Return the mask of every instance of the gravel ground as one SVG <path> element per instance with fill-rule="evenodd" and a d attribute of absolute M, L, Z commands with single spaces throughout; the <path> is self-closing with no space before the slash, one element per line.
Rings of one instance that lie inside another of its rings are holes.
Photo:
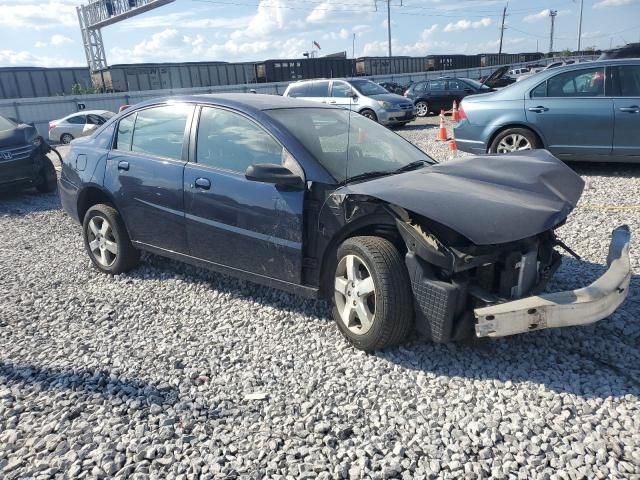
<path fill-rule="evenodd" d="M 26 193 L 0 194 L 0 478 L 272 478 L 627 478 L 640 479 L 640 279 L 635 275 L 627 302 L 607 320 L 593 326 L 540 332 L 494 341 L 438 346 L 414 338 L 400 349 L 368 355 L 348 347 L 332 321 L 326 305 L 150 256 L 132 273 L 110 278 L 92 269 L 83 247 L 79 228 L 58 209 L 58 197 Z M 601 274 L 611 229 L 624 222 L 640 232 L 640 166 L 577 165 L 588 184 L 581 204 L 560 232 L 563 239 L 585 258 L 582 264 L 568 257 L 551 288 L 577 288 Z M 430 140 L 436 136 L 430 121 L 398 131 L 440 159 L 449 157 L 447 147 Z M 637 241 L 632 258 L 634 271 L 640 271 Z"/>

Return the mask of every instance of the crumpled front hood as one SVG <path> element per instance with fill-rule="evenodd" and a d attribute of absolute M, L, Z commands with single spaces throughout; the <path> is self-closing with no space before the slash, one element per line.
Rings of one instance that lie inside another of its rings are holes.
<path fill-rule="evenodd" d="M 403 96 L 391 93 L 381 94 L 371 95 L 370 98 L 374 98 L 376 100 L 386 101 L 395 105 L 400 105 L 410 103 L 412 103 Z"/>
<path fill-rule="evenodd" d="M 517 154 L 501 155 L 471 156 L 405 173 L 347 185 L 335 193 L 359 194 L 371 196 L 423 216 L 448 227 L 464 236 L 477 245 L 497 244 L 510 242 L 536 235 L 554 227 L 564 220 L 576 205 L 584 186 L 583 180 L 567 166 L 545 150 L 536 150 Z"/>
<path fill-rule="evenodd" d="M 24 145 L 32 140 L 37 134 L 36 130 L 33 126 L 25 124 L 21 124 L 12 129 L 0 131 L 0 148 L 5 148 Z"/>

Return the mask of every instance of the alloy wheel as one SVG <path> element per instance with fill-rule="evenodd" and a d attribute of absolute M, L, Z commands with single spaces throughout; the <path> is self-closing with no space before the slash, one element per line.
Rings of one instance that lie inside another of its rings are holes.
<path fill-rule="evenodd" d="M 375 284 L 369 270 L 363 260 L 356 255 L 348 254 L 341 259 L 337 267 L 335 277 L 335 303 L 342 322 L 352 333 L 359 335 L 366 334 L 372 326 L 375 318 Z"/>
<path fill-rule="evenodd" d="M 528 139 L 523 135 L 513 133 L 515 134 L 510 134 L 501 139 L 497 147 L 497 153 L 508 153 L 516 151 L 531 150 L 532 146 Z"/>
<path fill-rule="evenodd" d="M 118 253 L 118 246 L 117 241 L 114 235 L 112 227 L 106 218 L 98 215 L 96 215 L 89 221 L 87 234 L 88 238 L 89 248 L 96 261 L 105 267 L 110 267 L 116 261 Z"/>
<path fill-rule="evenodd" d="M 428 115 L 429 109 L 428 111 L 428 106 L 427 104 L 423 102 L 419 102 L 416 106 L 417 114 L 418 116 L 423 117 Z"/>

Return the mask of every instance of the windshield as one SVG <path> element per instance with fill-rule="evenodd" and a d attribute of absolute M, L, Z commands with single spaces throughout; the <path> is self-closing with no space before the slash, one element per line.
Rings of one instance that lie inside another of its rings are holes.
<path fill-rule="evenodd" d="M 12 130 L 13 129 L 17 126 L 17 124 L 10 120 L 1 116 L 0 117 L 0 131 Z"/>
<path fill-rule="evenodd" d="M 348 181 L 350 178 L 370 172 L 391 172 L 417 161 L 423 161 L 432 164 L 436 162 L 423 152 L 401 137 L 388 129 L 358 114 L 345 109 L 316 108 L 273 109 L 265 112 L 285 126 L 338 182 Z"/>
<path fill-rule="evenodd" d="M 490 87 L 487 86 L 483 84 L 478 81 L 472 79 L 464 78 L 465 79 L 461 79 L 466 83 L 469 84 L 475 88 L 477 89 L 484 90 L 490 90 Z"/>
<path fill-rule="evenodd" d="M 369 80 L 363 79 L 359 80 L 349 80 L 349 83 L 360 93 L 365 96 L 371 96 L 390 93 L 386 89 L 375 83 Z"/>

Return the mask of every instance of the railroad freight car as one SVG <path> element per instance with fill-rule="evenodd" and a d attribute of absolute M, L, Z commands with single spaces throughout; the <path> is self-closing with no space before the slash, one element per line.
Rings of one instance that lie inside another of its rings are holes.
<path fill-rule="evenodd" d="M 337 57 L 319 57 L 321 58 L 285 59 L 272 59 L 256 64 L 257 80 L 260 82 L 283 82 L 303 79 L 322 78 L 347 77 L 353 75 L 354 67 L 354 63 L 352 59 L 341 58 Z"/>
<path fill-rule="evenodd" d="M 519 54 L 488 54 L 478 54 L 479 59 L 480 67 L 494 66 L 503 65 L 507 65 L 519 62 Z"/>
<path fill-rule="evenodd" d="M 162 89 L 173 89 L 256 83 L 256 71 L 254 63 L 237 63 L 215 62 L 202 63 L 194 62 L 193 63 L 171 64 L 154 64 L 114 65 L 102 71 L 93 73 L 95 85 L 107 91 L 123 92 L 128 91 L 140 91 Z"/>
<path fill-rule="evenodd" d="M 533 52 L 529 53 L 522 53 L 518 54 L 518 62 L 522 62 L 520 63 L 527 62 L 536 61 L 541 59 L 545 56 L 541 53 L 537 52 Z"/>
<path fill-rule="evenodd" d="M 71 94 L 74 85 L 80 85 L 84 90 L 92 87 L 91 79 L 88 68 L 51 68 L 29 67 L 2 67 L 0 71 L 0 99 L 43 97 Z"/>
<path fill-rule="evenodd" d="M 427 65 L 427 69 L 430 71 L 436 71 L 460 69 L 476 68 L 480 66 L 478 57 L 475 55 L 463 55 L 430 55 L 426 57 Z"/>
<path fill-rule="evenodd" d="M 426 57 L 416 57 L 400 56 L 398 57 L 361 57 L 356 60 L 356 75 L 363 76 L 382 75 L 423 72 L 427 70 L 427 62 Z"/>

